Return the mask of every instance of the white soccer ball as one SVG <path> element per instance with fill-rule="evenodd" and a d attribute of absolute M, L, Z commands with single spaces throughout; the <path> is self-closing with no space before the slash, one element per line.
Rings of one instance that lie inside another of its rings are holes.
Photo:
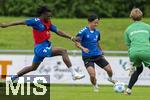
<path fill-rule="evenodd" d="M 124 92 L 125 90 L 125 83 L 121 82 L 117 82 L 113 85 L 115 86 L 113 87 L 115 92 L 120 93 Z"/>

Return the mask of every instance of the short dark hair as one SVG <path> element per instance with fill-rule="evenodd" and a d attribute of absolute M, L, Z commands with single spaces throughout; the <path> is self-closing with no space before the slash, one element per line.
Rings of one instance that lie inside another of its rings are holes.
<path fill-rule="evenodd" d="M 37 10 L 37 12 L 38 16 L 39 16 L 46 12 L 51 12 L 51 10 L 46 6 L 40 6 Z"/>
<path fill-rule="evenodd" d="M 88 18 L 88 21 L 91 22 L 95 20 L 96 19 L 100 20 L 99 19 L 99 18 L 96 14 L 92 14 L 94 15 L 90 15 Z"/>

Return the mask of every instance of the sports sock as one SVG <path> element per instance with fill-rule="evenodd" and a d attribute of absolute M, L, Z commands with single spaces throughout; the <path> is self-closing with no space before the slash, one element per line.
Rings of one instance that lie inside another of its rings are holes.
<path fill-rule="evenodd" d="M 71 68 L 70 66 L 69 70 L 73 76 L 74 75 L 77 73 L 72 66 Z"/>
<path fill-rule="evenodd" d="M 139 75 L 141 74 L 143 70 L 143 66 L 142 65 L 139 67 L 137 67 L 136 71 L 133 73 L 130 79 L 128 87 L 129 89 L 133 89 L 132 88 L 138 79 Z"/>

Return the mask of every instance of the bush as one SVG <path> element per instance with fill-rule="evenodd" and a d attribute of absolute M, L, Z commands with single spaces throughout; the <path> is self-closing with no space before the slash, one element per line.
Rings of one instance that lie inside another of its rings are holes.
<path fill-rule="evenodd" d="M 88 16 L 93 13 L 95 13 L 99 15 L 101 17 L 128 17 L 130 10 L 134 7 L 139 7 L 143 12 L 146 17 L 150 17 L 150 13 L 149 15 L 150 9 L 150 1 L 148 0 L 0 0 L 0 14 L 4 16 L 36 16 L 36 9 L 41 5 L 46 5 L 53 11 L 53 15 L 56 17 L 74 18 L 75 17 L 80 18 L 84 18 Z"/>

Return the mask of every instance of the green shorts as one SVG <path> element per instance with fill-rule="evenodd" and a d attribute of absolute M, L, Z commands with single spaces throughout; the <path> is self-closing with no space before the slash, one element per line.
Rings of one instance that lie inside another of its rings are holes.
<path fill-rule="evenodd" d="M 148 50 L 149 49 L 145 50 L 138 50 L 130 51 L 129 54 L 130 61 L 133 62 L 133 66 L 139 67 L 142 63 L 147 67 L 150 67 L 150 49 Z"/>

